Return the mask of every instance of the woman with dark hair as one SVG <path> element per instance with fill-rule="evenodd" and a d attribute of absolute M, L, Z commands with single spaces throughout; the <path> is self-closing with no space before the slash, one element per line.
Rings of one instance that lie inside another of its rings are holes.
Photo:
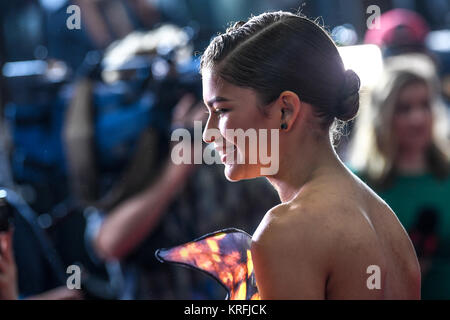
<path fill-rule="evenodd" d="M 345 167 L 336 154 L 331 136 L 331 128 L 356 116 L 359 106 L 360 79 L 353 71 L 345 69 L 335 44 L 324 30 L 314 22 L 300 15 L 280 11 L 262 14 L 244 22 L 238 22 L 225 33 L 214 38 L 202 56 L 201 67 L 203 86 L 203 97 L 209 113 L 202 140 L 213 145 L 225 166 L 225 176 L 232 181 L 266 177 L 277 191 L 282 203 L 267 212 L 252 237 L 237 229 L 226 229 L 174 248 L 157 250 L 156 255 L 160 261 L 181 263 L 208 272 L 226 287 L 231 299 L 420 299 L 420 269 L 412 243 L 393 211 L 368 187 Z M 264 152 L 276 161 L 276 170 L 268 172 Z M 271 130 L 270 139 L 266 131 Z"/>
<path fill-rule="evenodd" d="M 214 38 L 203 55 L 201 64 L 204 100 L 209 112 L 209 118 L 204 133 L 204 141 L 215 145 L 225 165 L 225 175 L 231 181 L 262 177 L 261 170 L 265 165 L 259 160 L 254 164 L 249 163 L 249 154 L 226 131 L 232 129 L 280 129 L 278 141 L 269 140 L 268 145 L 277 144 L 279 152 L 279 171 L 266 177 L 278 192 L 282 203 L 267 213 L 253 236 L 251 252 L 258 290 L 262 299 L 420 299 L 420 270 L 411 241 L 392 210 L 370 189 L 346 168 L 335 153 L 329 130 L 337 120 L 346 121 L 355 118 L 359 107 L 359 78 L 353 71 L 345 69 L 335 44 L 324 30 L 314 22 L 297 14 L 285 12 L 272 12 L 253 17 L 247 22 L 238 22 L 225 33 Z M 245 161 L 234 161 L 241 156 Z"/>

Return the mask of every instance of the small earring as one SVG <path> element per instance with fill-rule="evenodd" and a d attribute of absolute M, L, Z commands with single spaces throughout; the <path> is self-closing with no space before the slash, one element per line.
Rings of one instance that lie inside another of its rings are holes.
<path fill-rule="evenodd" d="M 285 123 L 281 124 L 281 128 L 282 130 L 286 130 L 287 129 L 287 125 L 288 124 Z"/>

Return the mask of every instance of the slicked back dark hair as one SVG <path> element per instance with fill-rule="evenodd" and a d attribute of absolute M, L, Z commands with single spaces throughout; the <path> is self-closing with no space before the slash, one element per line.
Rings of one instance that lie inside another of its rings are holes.
<path fill-rule="evenodd" d="M 201 70 L 209 69 L 214 71 L 219 77 L 234 85 L 255 89 L 264 104 L 268 104 L 277 99 L 282 92 L 288 90 L 296 93 L 302 101 L 313 105 L 315 112 L 322 120 L 323 126 L 329 126 L 335 118 L 346 121 L 355 117 L 359 108 L 359 95 L 360 81 L 358 76 L 351 70 L 345 70 L 341 57 L 335 44 L 326 31 L 315 22 L 303 16 L 288 12 L 267 12 L 251 18 L 247 22 L 241 21 L 236 23 L 222 34 L 215 37 L 203 54 L 201 62 Z"/>

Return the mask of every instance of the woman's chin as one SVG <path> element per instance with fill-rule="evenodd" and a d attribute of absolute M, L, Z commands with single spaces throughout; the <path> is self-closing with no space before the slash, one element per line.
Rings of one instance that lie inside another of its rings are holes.
<path fill-rule="evenodd" d="M 241 180 L 241 176 L 239 173 L 240 170 L 236 170 L 235 165 L 230 165 L 224 164 L 224 174 L 227 180 L 231 182 L 236 182 L 240 180 Z"/>
<path fill-rule="evenodd" d="M 227 165 L 225 164 L 224 174 L 225 174 L 226 179 L 230 181 L 231 182 L 236 182 L 238 181 L 252 179 L 257 178 L 260 176 L 250 174 L 249 170 L 246 170 L 245 166 L 243 165 Z"/>

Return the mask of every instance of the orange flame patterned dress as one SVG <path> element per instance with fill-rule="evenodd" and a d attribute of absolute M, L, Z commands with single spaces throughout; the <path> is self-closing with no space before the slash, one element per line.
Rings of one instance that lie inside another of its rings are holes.
<path fill-rule="evenodd" d="M 186 266 L 202 271 L 211 276 L 224 286 L 228 293 L 227 299 L 234 300 L 260 300 L 255 278 L 250 248 L 251 244 L 251 236 L 245 232 L 237 229 L 231 228 L 208 234 L 198 239 L 188 243 L 168 249 L 160 249 L 156 251 L 155 255 L 160 262 L 174 263 Z"/>

